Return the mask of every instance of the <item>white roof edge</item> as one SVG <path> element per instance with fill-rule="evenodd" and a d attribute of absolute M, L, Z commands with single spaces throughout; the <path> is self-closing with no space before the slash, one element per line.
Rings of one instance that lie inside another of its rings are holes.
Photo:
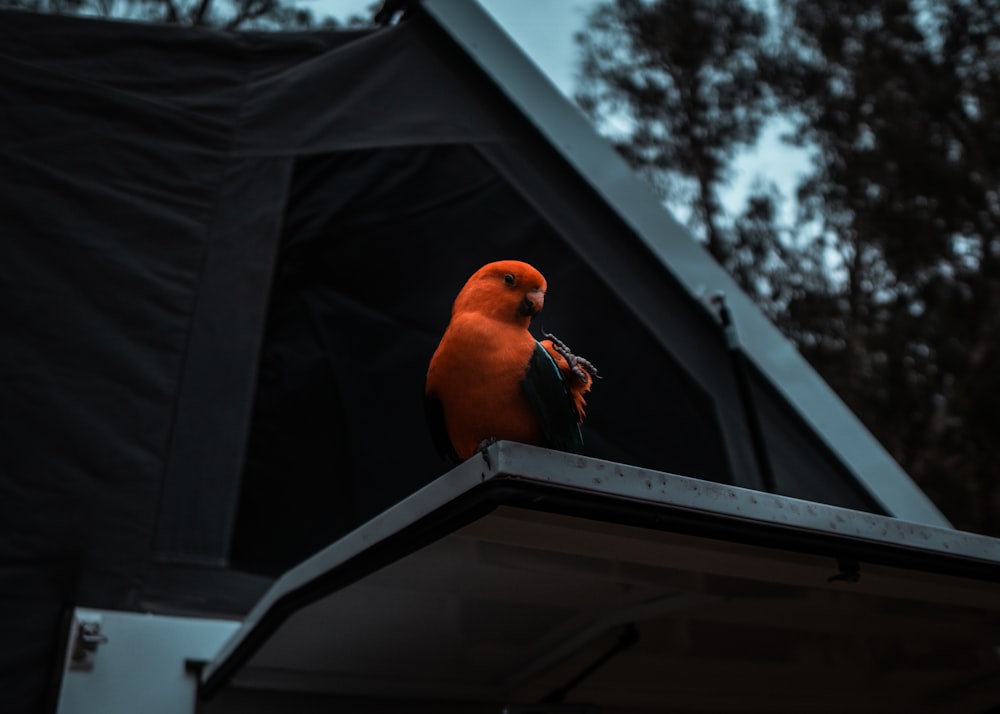
<path fill-rule="evenodd" d="M 873 498 L 893 516 L 919 523 L 951 528 L 951 524 L 827 384 L 700 245 L 673 218 L 645 184 L 607 142 L 474 0 L 424 0 L 423 8 L 486 73 L 535 127 L 650 249 L 680 284 L 699 300 L 721 289 L 726 295 L 744 352 L 784 399 L 852 473 Z"/>

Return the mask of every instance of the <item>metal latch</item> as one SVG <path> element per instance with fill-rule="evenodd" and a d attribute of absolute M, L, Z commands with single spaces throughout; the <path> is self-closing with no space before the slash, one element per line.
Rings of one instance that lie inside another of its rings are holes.
<path fill-rule="evenodd" d="M 109 639 L 101 632 L 101 622 L 99 618 L 84 620 L 74 619 L 75 628 L 70 656 L 69 669 L 88 671 L 93 669 L 95 655 L 100 645 L 106 643 Z"/>

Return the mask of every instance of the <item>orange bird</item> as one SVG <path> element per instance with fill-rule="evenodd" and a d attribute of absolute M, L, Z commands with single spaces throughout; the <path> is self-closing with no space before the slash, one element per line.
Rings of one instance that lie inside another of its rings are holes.
<path fill-rule="evenodd" d="M 573 354 L 562 342 L 545 332 L 545 340 L 538 342 L 528 330 L 532 319 L 543 307 L 547 284 L 541 273 L 526 262 L 500 261 L 484 265 L 469 278 L 454 302 L 450 321 L 430 363 L 427 375 L 425 404 L 429 424 L 438 452 L 454 461 L 466 459 L 495 440 L 509 440 L 580 453 L 583 445 L 580 424 L 584 416 L 585 395 L 598 373 L 590 362 Z"/>

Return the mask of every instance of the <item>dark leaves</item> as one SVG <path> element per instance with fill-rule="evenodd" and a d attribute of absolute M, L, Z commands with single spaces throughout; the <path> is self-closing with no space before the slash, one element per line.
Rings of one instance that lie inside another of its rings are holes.
<path fill-rule="evenodd" d="M 326 29 L 336 28 L 341 24 L 333 18 L 324 18 L 320 23 L 310 10 L 297 7 L 289 0 L 0 0 L 0 8 L 13 8 L 53 14 L 81 14 L 159 23 L 221 28 L 231 30 L 304 30 L 321 26 Z M 347 22 L 350 26 L 364 23 L 361 18 L 352 17 Z"/>
<path fill-rule="evenodd" d="M 1000 457 L 1000 414 L 992 407 L 1000 392 L 1000 210 L 1000 0 L 945 0 L 938 3 L 784 0 L 764 14 L 739 1 L 617 0 L 599 6 L 581 43 L 583 49 L 581 107 L 614 137 L 624 157 L 656 183 L 675 206 L 685 197 L 696 234 L 959 526 L 1000 534 L 1000 488 L 994 476 Z M 725 212 L 718 198 L 737 150 L 755 141 L 763 125 L 777 115 L 795 123 L 792 141 L 813 150 L 814 169 L 797 187 L 797 215 L 790 217 L 777 193 L 766 185 L 750 195 L 742 212 Z"/>

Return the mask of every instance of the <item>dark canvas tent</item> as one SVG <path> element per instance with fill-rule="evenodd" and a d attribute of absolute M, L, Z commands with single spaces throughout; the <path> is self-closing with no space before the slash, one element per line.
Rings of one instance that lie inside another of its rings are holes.
<path fill-rule="evenodd" d="M 541 322 L 599 365 L 605 378 L 592 393 L 585 436 L 589 456 L 936 525 L 948 524 L 830 391 L 543 78 L 471 3 L 436 0 L 399 25 L 371 31 L 243 35 L 5 12 L 0 23 L 0 322 L 4 334 L 0 360 L 0 621 L 6 637 L 0 668 L 14 710 L 37 697 L 58 636 L 60 613 L 69 605 L 165 612 L 243 613 L 275 575 L 444 472 L 423 426 L 422 378 L 458 287 L 481 264 L 498 258 L 526 259 L 547 275 L 550 289 Z M 739 333 L 751 400 L 741 393 L 739 375 L 706 296 L 726 292 Z M 769 476 L 755 444 L 754 421 L 759 420 Z"/>

